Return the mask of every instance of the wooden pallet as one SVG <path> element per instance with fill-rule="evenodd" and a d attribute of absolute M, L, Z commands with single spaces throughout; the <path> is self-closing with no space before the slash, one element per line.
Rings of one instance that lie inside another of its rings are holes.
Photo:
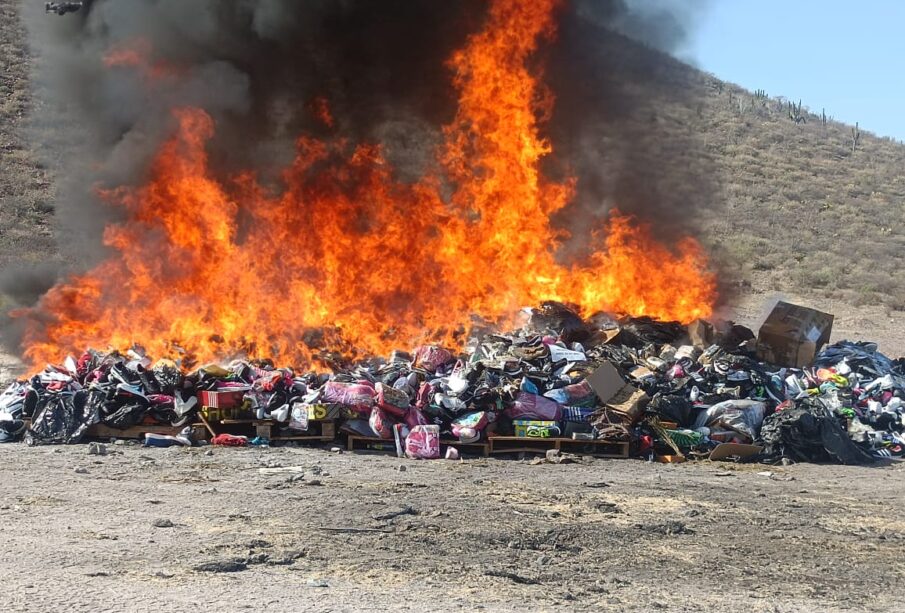
<path fill-rule="evenodd" d="M 119 429 L 108 426 L 104 424 L 99 423 L 91 426 L 87 429 L 84 435 L 87 438 L 94 438 L 107 439 L 111 438 L 124 439 L 144 439 L 145 433 L 149 433 L 174 436 L 180 434 L 184 427 L 175 427 L 171 425 L 160 424 L 138 425 L 123 429 Z M 192 424 L 193 434 L 196 439 L 201 439 L 206 438 L 207 433 L 203 425 L 197 424 Z"/>
<path fill-rule="evenodd" d="M 233 435 L 238 430 L 245 430 L 247 435 L 265 438 L 271 441 L 296 441 L 327 442 L 335 440 L 336 434 L 335 420 L 309 420 L 309 430 L 291 435 L 278 435 L 281 424 L 272 420 L 244 419 L 227 419 L 216 422 L 209 422 L 212 429 L 218 432 L 229 430 Z"/>
<path fill-rule="evenodd" d="M 488 440 L 490 454 L 522 453 L 521 452 L 542 454 L 551 449 L 606 458 L 627 458 L 629 454 L 629 442 L 614 442 L 599 440 L 576 440 L 565 438 L 545 438 L 502 436 L 490 436 Z"/>
<path fill-rule="evenodd" d="M 394 454 L 396 453 L 395 441 L 391 439 L 385 439 L 377 437 L 369 437 L 349 434 L 347 437 L 347 449 L 350 451 L 361 451 L 361 450 L 386 452 Z M 470 443 L 462 443 L 457 440 L 440 440 L 441 458 L 445 452 L 445 448 L 452 446 L 464 453 L 478 455 L 484 457 L 488 456 L 490 447 L 488 443 L 484 442 Z"/>

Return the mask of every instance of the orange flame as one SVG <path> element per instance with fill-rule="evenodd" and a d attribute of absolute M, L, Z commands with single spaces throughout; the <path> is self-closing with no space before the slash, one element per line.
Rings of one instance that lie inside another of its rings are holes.
<path fill-rule="evenodd" d="M 266 191 L 250 172 L 223 183 L 210 171 L 205 146 L 215 131 L 212 119 L 199 109 L 176 109 L 177 132 L 158 152 L 151 168 L 152 179 L 142 188 L 112 190 L 103 196 L 126 209 L 128 221 L 108 226 L 103 241 L 118 254 L 89 272 L 51 289 L 28 325 L 25 355 L 36 366 L 89 346 L 122 348 L 138 342 L 156 357 L 183 351 L 197 360 L 218 360 L 237 353 L 299 365 L 311 362 L 313 346 L 378 355 L 428 339 L 457 345 L 472 315 L 502 323 L 519 307 L 550 299 L 575 303 L 586 314 L 603 311 L 686 321 L 711 315 L 716 287 L 699 244 L 687 237 L 672 249 L 654 240 L 647 224 L 614 211 L 596 239 L 601 245 L 583 265 L 564 266 L 555 257 L 566 234 L 551 227 L 549 216 L 570 201 L 574 182 L 552 183 L 539 173 L 539 163 L 553 148 L 539 133 L 539 124 L 552 108 L 552 98 L 527 67 L 542 40 L 554 36 L 556 0 L 494 0 L 484 30 L 472 35 L 450 61 L 459 95 L 458 114 L 444 130 L 445 142 L 438 155 L 442 170 L 409 185 L 397 182 L 379 146 L 299 138 L 296 161 L 283 172 L 284 188 L 279 194 Z M 456 186 L 450 198 L 440 197 L 444 180 Z"/>

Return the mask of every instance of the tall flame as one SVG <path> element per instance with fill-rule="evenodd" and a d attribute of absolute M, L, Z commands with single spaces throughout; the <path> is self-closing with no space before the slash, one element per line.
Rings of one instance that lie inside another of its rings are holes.
<path fill-rule="evenodd" d="M 347 354 L 380 353 L 428 339 L 455 344 L 472 316 L 500 322 L 519 307 L 551 299 L 575 303 L 586 314 L 603 311 L 686 321 L 711 315 L 716 285 L 698 243 L 687 237 L 671 249 L 653 239 L 646 223 L 614 211 L 595 239 L 601 244 L 585 264 L 566 266 L 555 255 L 566 235 L 550 225 L 550 215 L 570 202 L 575 181 L 550 182 L 541 175 L 538 164 L 553 150 L 538 128 L 552 110 L 553 98 L 528 67 L 540 43 L 554 35 L 557 0 L 494 0 L 485 25 L 448 61 L 459 96 L 458 113 L 445 130 L 437 168 L 412 185 L 397 181 L 379 146 L 299 137 L 295 162 L 283 171 L 283 189 L 276 194 L 263 188 L 250 172 L 220 182 L 211 171 L 205 146 L 214 133 L 214 122 L 202 109 L 175 109 L 177 131 L 157 152 L 147 185 L 104 192 L 103 196 L 127 211 L 127 221 L 108 226 L 103 241 L 117 254 L 91 271 L 52 288 L 36 311 L 27 312 L 26 357 L 36 366 L 87 347 L 126 347 L 138 342 L 155 356 L 171 355 L 178 349 L 198 360 L 216 360 L 237 352 L 297 365 L 311 361 L 313 347 L 338 349 Z M 325 101 L 318 101 L 314 112 L 333 121 Z"/>

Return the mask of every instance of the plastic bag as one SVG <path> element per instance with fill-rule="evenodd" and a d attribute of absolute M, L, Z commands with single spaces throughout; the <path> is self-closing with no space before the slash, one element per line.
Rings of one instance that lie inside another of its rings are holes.
<path fill-rule="evenodd" d="M 562 414 L 562 410 L 561 405 L 554 401 L 538 395 L 521 392 L 516 397 L 515 401 L 505 410 L 505 414 L 512 419 L 534 419 L 539 420 L 560 421 Z"/>
<path fill-rule="evenodd" d="M 420 425 L 413 428 L 406 439 L 406 454 L 409 458 L 418 459 L 436 459 L 440 457 L 440 428 L 436 425 Z"/>
<path fill-rule="evenodd" d="M 765 403 L 753 400 L 743 399 L 741 400 L 729 400 L 718 403 L 698 415 L 692 428 L 706 426 L 711 428 L 720 427 L 738 432 L 752 441 L 756 439 L 765 416 Z"/>
<path fill-rule="evenodd" d="M 410 404 L 408 395 L 403 391 L 379 382 L 376 384 L 377 398 L 377 405 L 383 410 L 394 417 L 403 418 L 409 409 Z"/>
<path fill-rule="evenodd" d="M 340 404 L 350 408 L 363 415 L 368 415 L 375 403 L 375 390 L 368 385 L 355 383 L 348 383 L 333 381 L 329 381 L 323 387 L 323 400 L 329 403 Z"/>
<path fill-rule="evenodd" d="M 381 438 L 389 440 L 393 438 L 393 424 L 389 419 L 384 411 L 380 408 L 376 406 L 372 408 L 369 420 L 369 424 L 372 430 Z"/>
<path fill-rule="evenodd" d="M 413 367 L 422 369 L 432 373 L 436 372 L 438 368 L 455 360 L 455 357 L 448 351 L 438 346 L 426 345 L 417 347 L 413 353 Z"/>

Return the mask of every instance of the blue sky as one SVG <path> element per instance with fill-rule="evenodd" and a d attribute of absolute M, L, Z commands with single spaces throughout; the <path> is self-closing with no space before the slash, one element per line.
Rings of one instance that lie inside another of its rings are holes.
<path fill-rule="evenodd" d="M 770 95 L 799 100 L 818 114 L 825 107 L 827 115 L 847 123 L 860 122 L 861 127 L 879 135 L 905 139 L 905 1 L 893 0 L 711 0 L 695 19 L 688 45 L 677 54 L 724 80 L 736 83 L 750 90 L 763 89 Z M 696 0 L 674 0 L 680 3 L 694 4 Z"/>

